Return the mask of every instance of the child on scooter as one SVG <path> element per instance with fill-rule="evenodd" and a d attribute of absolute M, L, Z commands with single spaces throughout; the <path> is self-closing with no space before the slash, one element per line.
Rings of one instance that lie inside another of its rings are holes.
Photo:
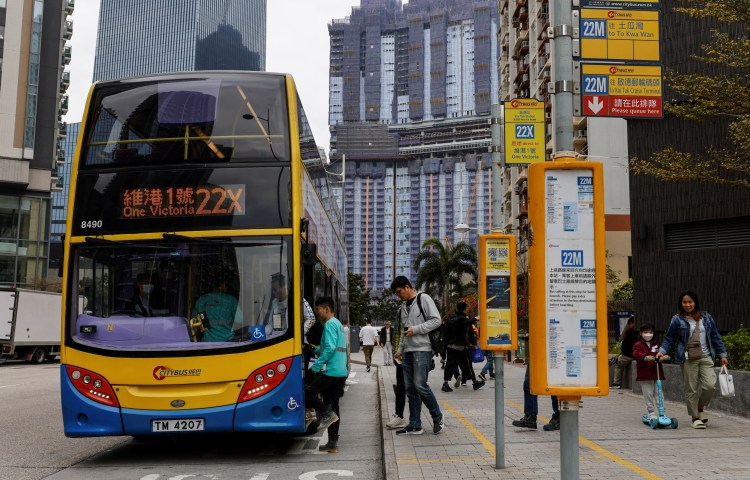
<path fill-rule="evenodd" d="M 656 355 L 659 350 L 659 344 L 654 338 L 654 326 L 645 322 L 640 328 L 640 337 L 633 347 L 633 357 L 636 363 L 636 380 L 639 382 L 647 409 L 647 413 L 643 417 L 644 424 L 647 420 L 657 419 L 659 415 L 657 408 L 657 389 L 656 385 L 657 375 L 657 364 L 659 369 L 659 373 L 661 380 L 665 379 L 661 363 L 656 360 Z"/>

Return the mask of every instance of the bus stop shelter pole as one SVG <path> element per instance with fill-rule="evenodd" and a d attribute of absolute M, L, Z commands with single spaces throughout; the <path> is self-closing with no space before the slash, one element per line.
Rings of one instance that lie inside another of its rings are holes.
<path fill-rule="evenodd" d="M 504 160 L 502 154 L 502 133 L 501 129 L 502 113 L 500 105 L 496 104 L 491 106 L 492 170 L 492 232 L 502 233 L 503 229 L 502 206 L 503 195 L 502 186 L 502 164 Z M 497 469 L 505 469 L 504 440 L 504 352 L 495 351 L 493 355 L 495 378 L 495 430 L 496 434 L 495 443 L 495 465 Z"/>
<path fill-rule="evenodd" d="M 496 434 L 495 449 L 495 465 L 497 469 L 505 469 L 504 440 L 504 351 L 495 351 L 493 355 L 495 378 L 495 430 Z"/>

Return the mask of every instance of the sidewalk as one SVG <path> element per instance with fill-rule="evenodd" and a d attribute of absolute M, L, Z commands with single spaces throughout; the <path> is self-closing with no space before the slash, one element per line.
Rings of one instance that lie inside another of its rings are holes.
<path fill-rule="evenodd" d="M 440 390 L 443 372 L 438 361 L 429 383 L 439 402 L 446 424 L 445 431 L 438 436 L 431 433 L 431 419 L 426 409 L 422 408 L 423 435 L 395 435 L 395 431 L 384 428 L 395 407 L 395 366 L 382 366 L 382 349 L 376 348 L 373 354 L 373 364 L 378 366 L 385 471 L 387 480 L 406 479 L 539 479 L 560 478 L 559 432 L 546 432 L 541 429 L 552 413 L 549 397 L 540 397 L 537 431 L 513 427 L 511 421 L 523 416 L 523 383 L 525 366 L 505 362 L 504 370 L 505 392 L 505 469 L 495 469 L 495 442 L 494 381 L 489 379 L 484 387 L 476 391 L 469 385 L 447 393 Z M 579 416 L 580 451 L 579 470 L 581 479 L 627 480 L 644 478 L 653 480 L 688 476 L 697 479 L 750 479 L 750 459 L 747 448 L 750 437 L 750 420 L 706 410 L 710 420 L 706 430 L 692 430 L 684 404 L 669 401 L 665 406 L 667 415 L 678 419 L 680 428 L 652 430 L 640 421 L 645 408 L 642 397 L 627 390 L 611 390 L 609 397 L 584 397 Z M 352 361 L 365 363 L 362 351 L 352 354 Z M 474 369 L 478 374 L 483 364 L 474 364 Z M 404 414 L 408 420 L 408 403 Z"/>

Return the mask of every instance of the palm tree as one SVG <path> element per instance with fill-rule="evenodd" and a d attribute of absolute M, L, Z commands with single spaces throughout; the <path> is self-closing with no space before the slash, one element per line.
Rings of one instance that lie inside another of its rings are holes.
<path fill-rule="evenodd" d="M 414 267 L 417 272 L 416 285 L 417 290 L 425 285 L 426 292 L 440 297 L 442 312 L 447 312 L 452 292 L 460 292 L 462 287 L 460 279 L 463 274 L 470 274 L 475 281 L 477 276 L 477 253 L 474 247 L 463 241 L 452 246 L 448 241 L 445 246 L 439 239 L 431 238 L 422 243 L 422 249 L 417 255 L 414 261 Z"/>

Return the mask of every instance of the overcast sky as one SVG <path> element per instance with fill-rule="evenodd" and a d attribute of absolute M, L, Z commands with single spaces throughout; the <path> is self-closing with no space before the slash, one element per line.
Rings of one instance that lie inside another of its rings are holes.
<path fill-rule="evenodd" d="M 352 6 L 359 6 L 359 0 L 267 0 L 267 38 L 266 71 L 290 73 L 294 78 L 317 143 L 328 151 L 329 137 L 327 122 L 328 95 L 329 40 L 327 26 L 332 19 L 340 19 L 350 15 Z M 74 28 L 72 39 L 72 60 L 68 68 L 71 73 L 71 82 L 68 92 L 70 98 L 68 114 L 63 118 L 67 122 L 80 122 L 92 79 L 98 20 L 99 0 L 77 0 L 73 16 Z"/>

